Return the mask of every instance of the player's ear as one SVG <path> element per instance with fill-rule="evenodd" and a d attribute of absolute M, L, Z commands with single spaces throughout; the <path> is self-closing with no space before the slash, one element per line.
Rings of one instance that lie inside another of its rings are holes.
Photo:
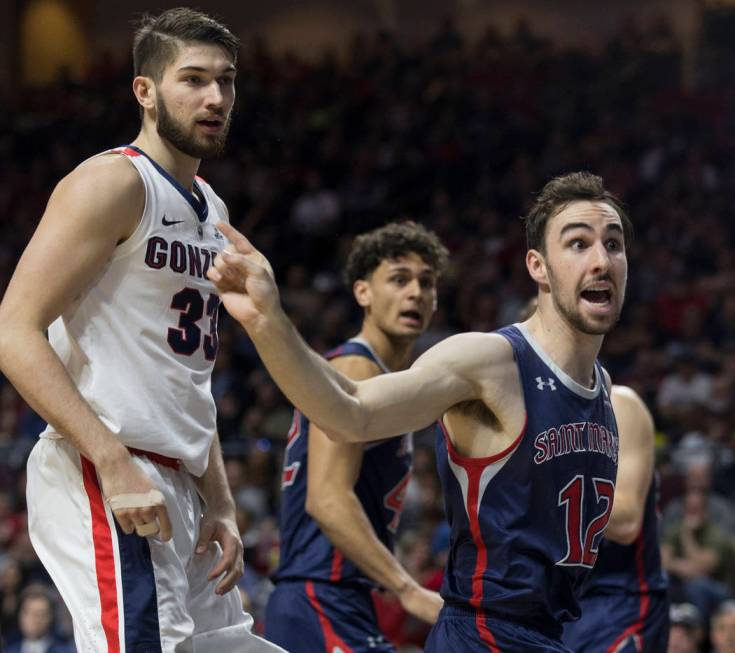
<path fill-rule="evenodd" d="M 353 283 L 353 294 L 359 306 L 366 308 L 370 306 L 372 299 L 372 295 L 370 285 L 366 280 L 359 279 Z"/>
<path fill-rule="evenodd" d="M 156 107 L 156 88 L 152 78 L 145 76 L 138 76 L 134 78 L 132 85 L 133 87 L 133 92 L 140 106 L 145 110 L 150 110 Z"/>
<path fill-rule="evenodd" d="M 544 255 L 539 250 L 533 249 L 528 249 L 526 256 L 526 265 L 530 276 L 537 284 L 544 285 L 548 285 L 548 275 L 546 263 Z"/>

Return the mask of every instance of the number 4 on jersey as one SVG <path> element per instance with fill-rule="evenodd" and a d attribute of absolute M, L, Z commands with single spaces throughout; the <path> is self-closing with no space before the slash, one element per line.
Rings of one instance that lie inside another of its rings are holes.
<path fill-rule="evenodd" d="M 577 475 L 559 492 L 559 506 L 565 509 L 567 552 L 564 558 L 555 564 L 571 566 L 593 567 L 598 554 L 599 541 L 609 520 L 613 504 L 614 490 L 614 485 L 612 481 L 593 477 L 591 481 L 595 494 L 595 505 L 599 508 L 602 503 L 601 511 L 585 525 L 583 521 L 583 516 L 585 505 L 585 476 Z"/>

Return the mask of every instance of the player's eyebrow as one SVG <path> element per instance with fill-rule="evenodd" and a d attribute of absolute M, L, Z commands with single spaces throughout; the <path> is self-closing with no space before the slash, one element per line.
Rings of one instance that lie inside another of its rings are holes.
<path fill-rule="evenodd" d="M 177 69 L 177 73 L 189 71 L 206 73 L 211 72 L 211 69 L 206 67 L 191 65 L 186 65 L 188 66 L 183 66 Z M 222 73 L 236 73 L 236 67 L 231 62 Z"/>
<path fill-rule="evenodd" d="M 562 228 L 560 232 L 560 237 L 563 237 L 567 232 L 578 229 L 583 229 L 587 231 L 595 231 L 588 223 L 582 222 L 573 222 L 565 225 Z M 613 231 L 623 235 L 623 228 L 618 222 L 611 222 L 605 226 L 605 232 Z"/>

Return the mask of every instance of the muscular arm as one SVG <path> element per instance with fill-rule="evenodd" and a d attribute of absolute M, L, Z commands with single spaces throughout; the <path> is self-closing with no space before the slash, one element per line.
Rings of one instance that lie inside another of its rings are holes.
<path fill-rule="evenodd" d="M 309 430 L 309 444 L 306 510 L 314 518 L 333 545 L 374 581 L 397 595 L 406 609 L 421 618 L 434 623 L 443 602 L 438 594 L 421 588 L 384 544 L 378 538 L 354 490 L 361 468 L 363 457 L 363 444 L 340 443 L 330 440 L 322 430 L 312 424 Z M 358 380 L 376 376 L 380 372 L 376 365 L 364 357 L 349 356 L 335 359 L 331 365 L 350 378 Z"/>
<path fill-rule="evenodd" d="M 219 227 L 237 249 L 237 253 L 219 256 L 215 267 L 208 271 L 209 278 L 217 285 L 226 308 L 247 330 L 269 372 L 289 400 L 333 439 L 341 441 L 363 442 L 423 428 L 435 420 L 450 407 L 462 401 L 485 398 L 483 384 L 489 383 L 487 369 L 499 356 L 508 357 L 507 345 L 502 337 L 484 334 L 462 334 L 443 341 L 422 355 L 409 370 L 379 376 L 359 382 L 348 379 L 308 347 L 283 312 L 279 304 L 277 291 L 268 262 L 244 237 L 228 225 L 220 223 Z"/>
<path fill-rule="evenodd" d="M 145 201 L 143 185 L 131 164 L 119 156 L 104 156 L 85 163 L 61 181 L 54 191 L 39 225 L 19 262 L 0 307 L 0 367 L 29 404 L 79 451 L 94 463 L 100 475 L 105 496 L 147 492 L 154 487 L 132 460 L 126 449 L 98 418 L 76 388 L 61 361 L 46 339 L 45 330 L 70 304 L 82 294 L 102 271 L 118 243 L 132 234 L 140 219 Z M 124 509 L 116 514 L 125 532 L 132 532 L 134 525 L 150 521 L 158 511 L 144 509 L 128 512 Z"/>
<path fill-rule="evenodd" d="M 653 472 L 654 446 L 654 427 L 652 417 L 640 398 L 632 389 L 624 386 L 613 386 L 611 396 L 614 411 L 618 425 L 619 439 L 619 452 L 618 469 L 613 509 L 605 533 L 607 538 L 618 543 L 627 545 L 634 542 L 641 530 L 647 497 Z"/>

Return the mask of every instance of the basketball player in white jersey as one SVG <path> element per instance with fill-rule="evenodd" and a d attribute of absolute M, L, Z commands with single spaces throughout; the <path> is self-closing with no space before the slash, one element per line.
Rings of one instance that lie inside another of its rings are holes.
<path fill-rule="evenodd" d="M 132 145 L 103 153 L 81 164 L 58 184 L 36 231 L 20 261 L 0 307 L 0 367 L 28 401 L 49 423 L 29 458 L 27 492 L 30 534 L 35 548 L 72 613 L 77 650 L 94 653 L 282 651 L 250 633 L 252 618 L 243 612 L 236 583 L 243 571 L 242 548 L 215 427 L 215 408 L 210 389 L 210 376 L 217 348 L 218 295 L 205 274 L 224 241 L 214 225 L 228 216 L 224 204 L 196 173 L 201 159 L 218 154 L 223 149 L 235 96 L 234 83 L 238 41 L 226 28 L 203 14 L 182 7 L 142 21 L 135 38 L 133 91 L 142 115 L 142 129 Z"/>

